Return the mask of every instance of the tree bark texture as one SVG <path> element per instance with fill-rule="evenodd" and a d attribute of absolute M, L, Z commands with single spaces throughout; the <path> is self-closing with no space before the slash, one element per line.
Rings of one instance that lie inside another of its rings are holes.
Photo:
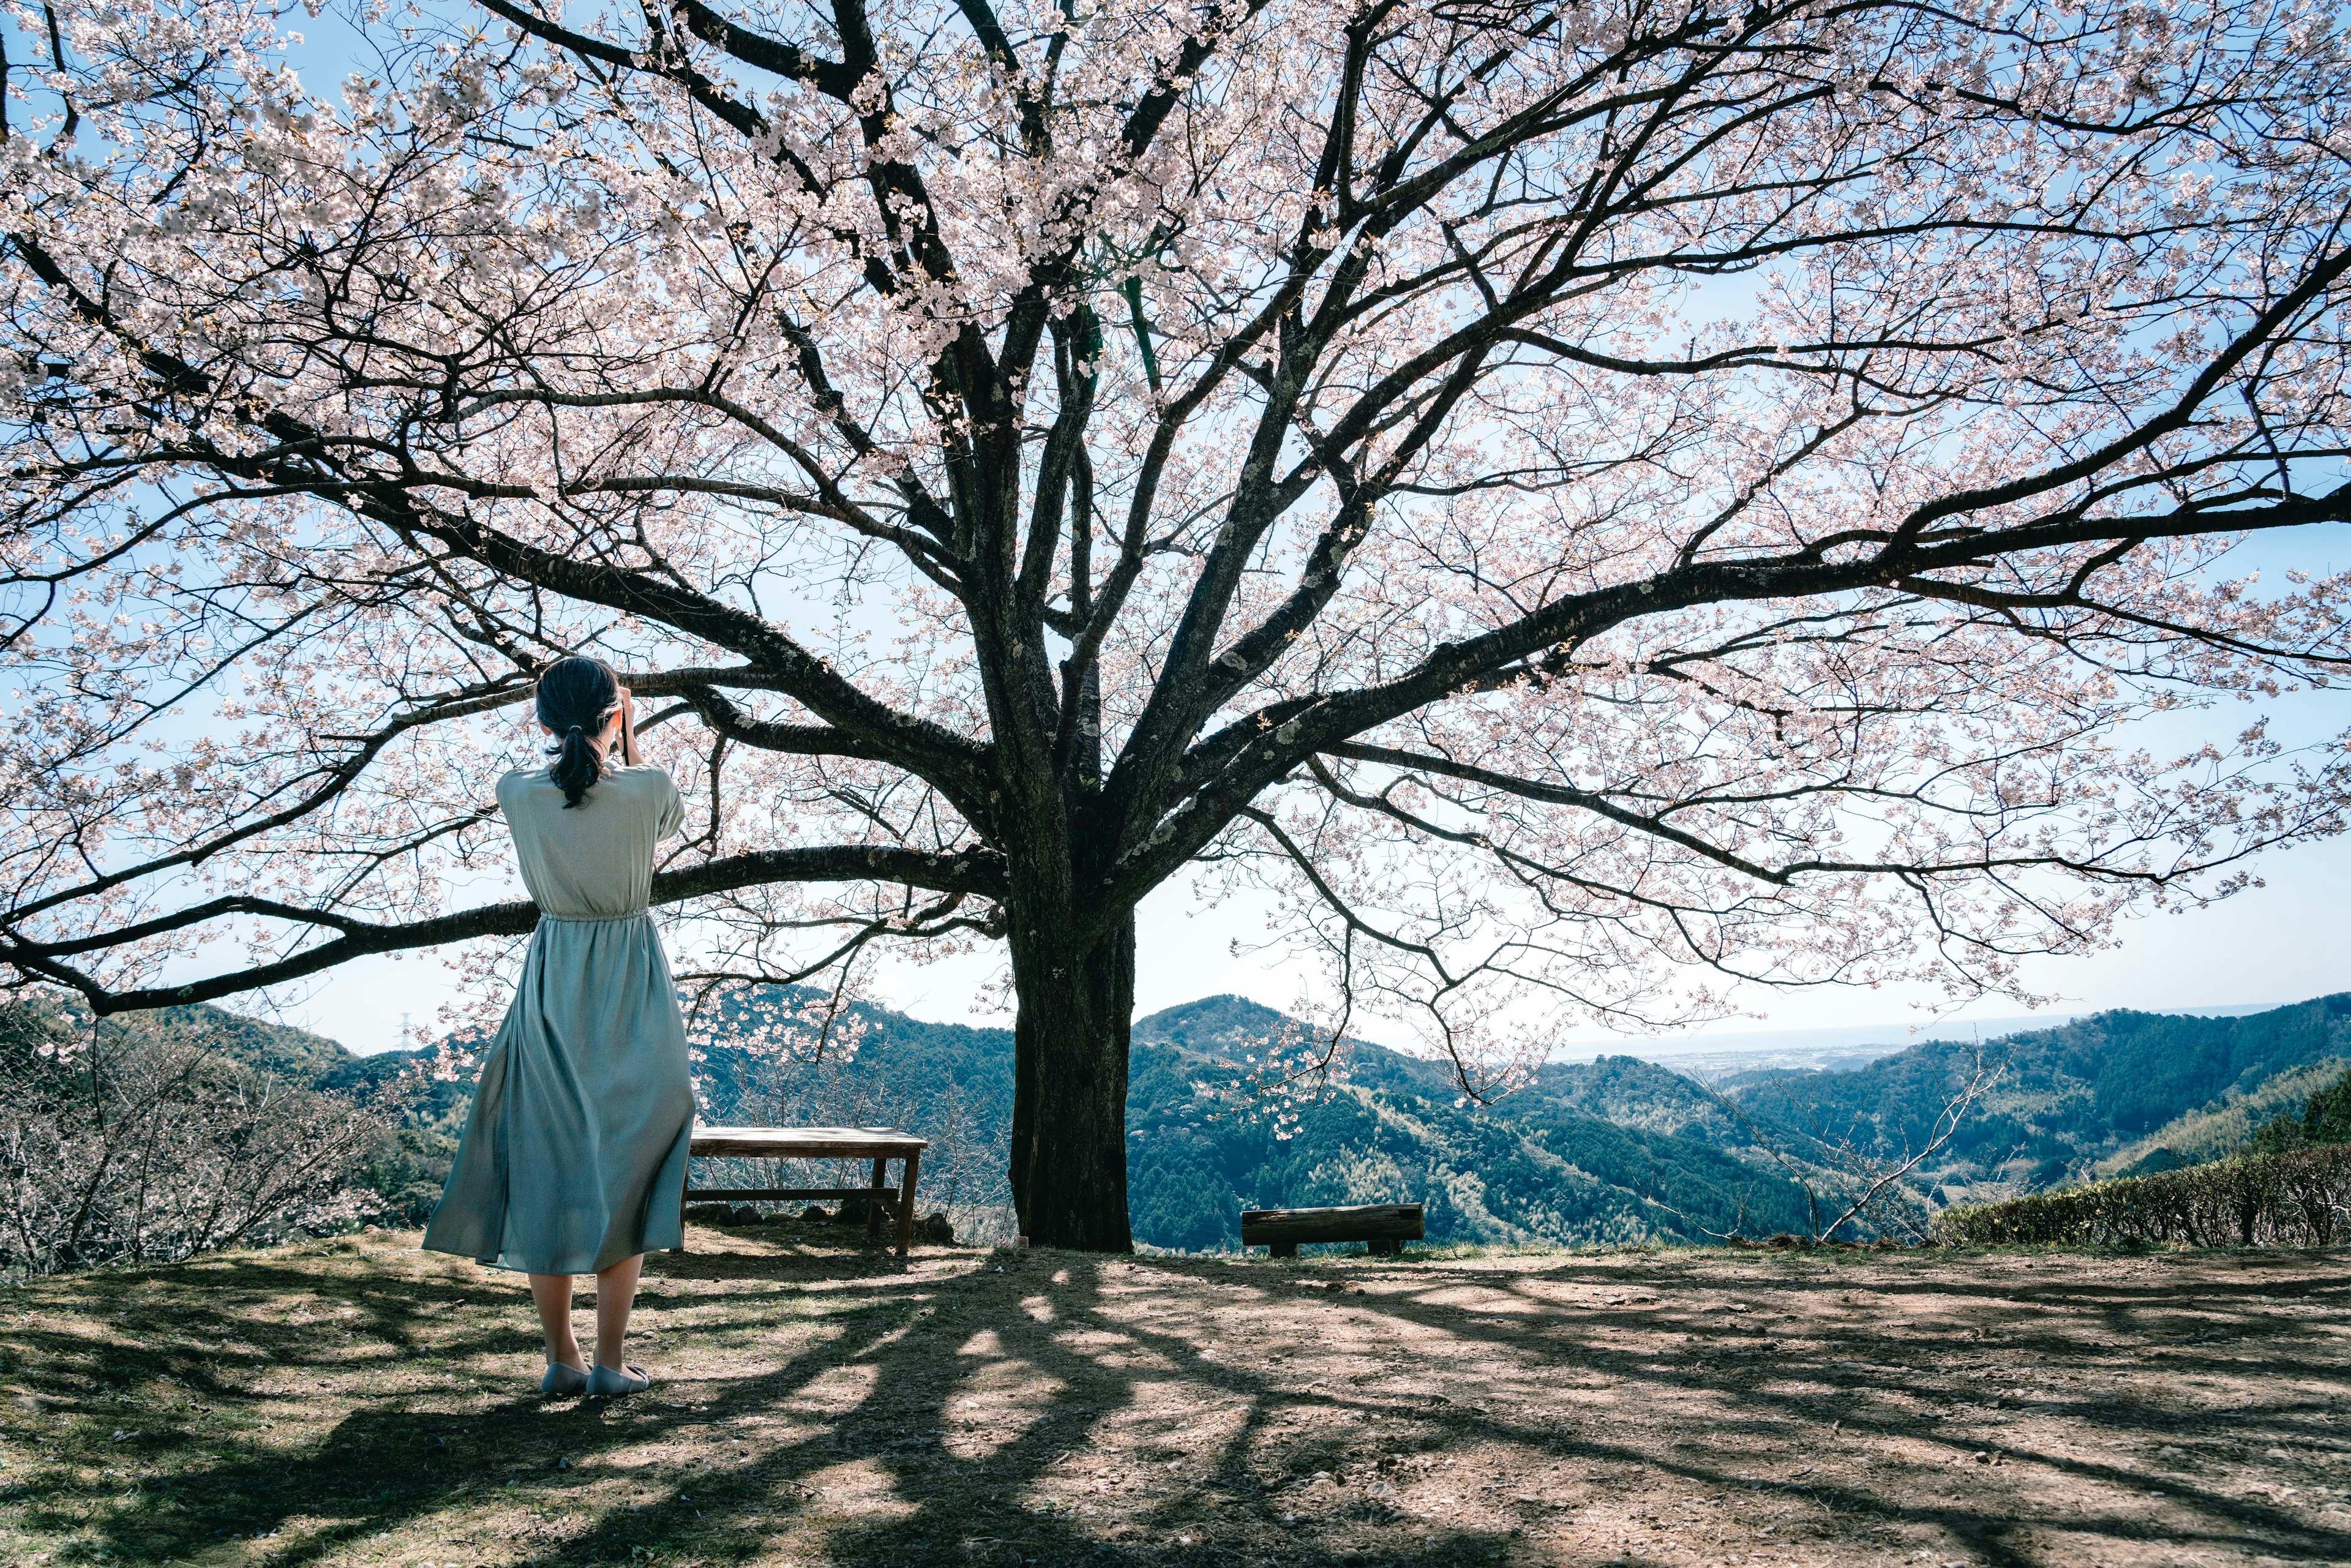
<path fill-rule="evenodd" d="M 1017 998 L 1010 1181 L 1021 1232 L 1034 1244 L 1100 1251 L 1129 1252 L 1124 1115 L 1135 970 L 1135 924 L 1131 911 L 1088 938 L 1075 936 L 1095 923 L 1077 920 L 1019 921 L 1010 944 Z"/>

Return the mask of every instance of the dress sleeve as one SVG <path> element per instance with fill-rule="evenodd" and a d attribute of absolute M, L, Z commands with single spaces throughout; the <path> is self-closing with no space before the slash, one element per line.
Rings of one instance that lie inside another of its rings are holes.
<path fill-rule="evenodd" d="M 655 841 L 664 840 L 680 831 L 684 816 L 682 796 L 674 780 L 663 770 L 656 810 Z"/>

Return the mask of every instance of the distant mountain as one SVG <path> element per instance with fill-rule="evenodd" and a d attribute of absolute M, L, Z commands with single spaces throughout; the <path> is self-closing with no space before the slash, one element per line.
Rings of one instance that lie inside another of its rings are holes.
<path fill-rule="evenodd" d="M 1345 1081 L 1303 1109 L 1293 1134 L 1283 1138 L 1267 1117 L 1249 1113 L 1231 1061 L 1248 1048 L 1295 1026 L 1283 1015 L 1237 997 L 1212 997 L 1136 1021 L 1129 1095 L 1130 1212 L 1138 1239 L 1192 1250 L 1232 1244 L 1242 1208 L 1402 1201 L 1424 1202 L 1431 1240 L 1472 1242 L 1697 1240 L 1734 1231 L 1762 1235 L 1802 1225 L 1802 1194 L 1784 1177 L 1721 1146 L 1738 1142 L 1737 1126 L 1685 1078 L 1626 1057 L 1544 1070 L 1535 1085 L 1492 1107 L 1465 1106 L 1447 1068 L 1359 1040 L 1350 1043 Z M 1719 1142 L 1679 1134 L 1703 1128 Z"/>
<path fill-rule="evenodd" d="M 1738 1132 L 1686 1079 L 1627 1057 L 1544 1071 L 1536 1088 L 1509 1101 L 1509 1113 L 1463 1105 L 1444 1068 L 1362 1041 L 1352 1043 L 1349 1078 L 1307 1106 L 1291 1137 L 1250 1107 L 1230 1061 L 1249 1040 L 1290 1027 L 1282 1014 L 1226 996 L 1161 1012 L 1136 1024 L 1130 1079 L 1130 1206 L 1139 1240 L 1196 1250 L 1233 1245 L 1242 1207 L 1391 1200 L 1426 1202 L 1431 1239 L 1492 1242 L 1702 1239 L 1709 1230 L 1764 1233 L 1802 1224 L 1798 1196 L 1790 1183 L 1685 1130 L 1735 1144 Z M 1007 1207 L 1011 1031 L 927 1023 L 862 1004 L 862 1040 L 816 1069 L 782 1070 L 724 1042 L 707 1049 L 695 1069 L 705 1117 L 713 1123 L 779 1122 L 906 1126 L 933 1138 L 922 1181 L 925 1200 L 976 1210 Z M 220 1024 L 228 1047 L 256 1064 L 344 1091 L 378 1087 L 416 1063 L 414 1051 L 357 1057 L 321 1037 L 198 1007 L 179 1022 Z M 419 1223 L 438 1194 L 471 1092 L 468 1084 L 432 1085 L 374 1174 L 391 1219 Z"/>
<path fill-rule="evenodd" d="M 335 1074 L 370 1076 L 361 1065 L 372 1059 L 358 1057 L 334 1040 L 301 1029 L 276 1024 L 205 1005 L 158 1009 L 140 1016 L 150 1024 L 170 1031 L 209 1031 L 220 1051 L 257 1071 L 290 1081 L 312 1082 Z"/>
<path fill-rule="evenodd" d="M 1306 1105 L 1290 1137 L 1246 1092 L 1237 1063 L 1264 1040 L 1297 1028 L 1285 1015 L 1235 996 L 1213 997 L 1150 1016 L 1134 1025 L 1128 1105 L 1130 1218 L 1138 1240 L 1191 1251 L 1234 1245 L 1242 1208 L 1346 1202 L 1424 1201 L 1431 1239 L 1493 1242 L 1703 1239 L 1709 1231 L 1765 1233 L 1802 1224 L 1800 1196 L 1785 1179 L 1678 1130 L 1701 1127 L 1729 1144 L 1738 1131 L 1687 1079 L 1628 1058 L 1545 1072 L 1541 1092 L 1512 1097 L 1507 1113 L 1463 1106 L 1445 1068 L 1360 1040 L 1350 1042 L 1346 1080 Z M 935 1145 L 925 1161 L 925 1192 L 967 1207 L 1009 1206 L 1003 1176 L 1009 1145 L 1011 1031 L 923 1023 L 883 1008 L 859 1006 L 865 1032 L 853 1059 L 780 1074 L 722 1046 L 710 1049 L 696 1075 L 709 1121 L 895 1124 L 921 1130 Z"/>
<path fill-rule="evenodd" d="M 1978 1051 L 2000 1071 L 1999 1082 L 1921 1178 L 1922 1189 L 1939 1187 L 1946 1198 L 2043 1188 L 2094 1174 L 2129 1145 L 2139 1162 L 2169 1146 L 2176 1165 L 2235 1152 L 2230 1131 L 2241 1114 L 2246 1134 L 2297 1095 L 2290 1084 L 2262 1093 L 2283 1076 L 2351 1056 L 2351 992 L 2241 1016 L 2200 1016 L 2114 1010 L 1983 1044 L 1930 1040 L 1845 1073 L 1759 1071 L 1732 1078 L 1725 1086 L 1750 1117 L 1819 1141 L 1850 1138 L 1883 1152 L 1919 1145 L 1955 1086 L 1970 1074 Z M 2313 1087 L 2332 1074 L 2312 1074 Z"/>
<path fill-rule="evenodd" d="M 1298 1106 L 1295 1126 L 1279 1126 L 1243 1081 L 1245 1057 L 1296 1025 L 1276 1010 L 1225 995 L 1164 1010 L 1134 1024 L 1128 1111 L 1130 1209 L 1138 1240 L 1188 1250 L 1233 1246 L 1242 1208 L 1379 1201 L 1424 1202 L 1432 1240 L 1499 1243 L 1683 1240 L 1805 1228 L 1805 1196 L 1782 1163 L 1824 1171 L 1841 1148 L 1885 1156 L 1917 1145 L 1976 1060 L 1974 1045 L 1928 1040 L 1848 1071 L 1765 1070 L 1733 1075 L 1710 1090 L 1667 1068 L 1624 1055 L 1543 1067 L 1529 1084 L 1490 1106 L 1465 1103 L 1446 1066 L 1354 1040 L 1343 1077 Z M 1981 1046 L 2001 1076 L 1969 1123 L 1914 1182 L 1921 1204 L 2040 1187 L 2123 1166 L 2151 1169 L 2231 1153 L 2262 1123 L 2337 1073 L 2351 1052 L 2351 993 L 2234 1018 L 2112 1011 Z M 980 1214 L 1007 1208 L 1011 1031 L 925 1022 L 862 1003 L 862 1041 L 816 1068 L 780 1068 L 722 1040 L 695 1067 L 705 1118 L 715 1123 L 820 1123 L 909 1127 L 933 1138 L 923 1177 L 925 1199 Z M 179 1010 L 221 1025 L 233 1048 L 256 1064 L 329 1088 L 381 1083 L 413 1060 L 411 1052 L 357 1058 L 323 1038 L 202 1008 Z M 377 1173 L 390 1218 L 420 1220 L 437 1195 L 471 1090 L 454 1083 L 426 1092 Z"/>

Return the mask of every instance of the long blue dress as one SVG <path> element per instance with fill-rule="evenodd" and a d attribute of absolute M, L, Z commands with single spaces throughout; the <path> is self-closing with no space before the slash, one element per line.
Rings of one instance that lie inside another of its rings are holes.
<path fill-rule="evenodd" d="M 458 1154 L 422 1246 L 503 1268 L 548 1274 L 593 1273 L 639 1253 L 682 1246 L 682 1197 L 694 1111 L 683 1025 L 669 967 L 647 908 L 656 844 L 679 830 L 684 810 L 676 787 L 663 769 L 643 767 L 608 771 L 572 810 L 544 768 L 502 777 L 496 797 L 514 835 L 524 884 L 540 910 L 515 998 L 485 1060 Z"/>

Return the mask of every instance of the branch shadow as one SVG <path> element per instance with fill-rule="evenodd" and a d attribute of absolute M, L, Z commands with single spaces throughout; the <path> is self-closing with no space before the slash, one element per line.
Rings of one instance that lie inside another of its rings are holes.
<path fill-rule="evenodd" d="M 1917 1414 L 1900 1407 L 1927 1389 L 1952 1401 L 1953 1354 L 1985 1349 L 1956 1318 L 1949 1332 L 1891 1339 L 1878 1333 L 1875 1368 L 1774 1342 L 1768 1366 L 1736 1350 L 1662 1371 L 1654 1353 L 1619 1353 L 1586 1334 L 1566 1344 L 1527 1333 L 1525 1315 L 1390 1296 L 1364 1300 L 1400 1321 L 1545 1361 L 1538 1375 L 1583 1372 L 1621 1379 L 1641 1393 L 1711 1393 L 1738 1413 L 1716 1425 L 1718 1436 L 1770 1437 L 1834 1416 L 1844 1433 L 1941 1444 L 1950 1463 L 2028 1464 L 2185 1506 L 2200 1516 L 2196 1528 L 2151 1521 L 2134 1507 L 2098 1513 L 2042 1513 L 1990 1495 L 1980 1508 L 1895 1503 L 1870 1489 L 1819 1482 L 1796 1487 L 1616 1442 L 1576 1443 L 1582 1457 L 1637 1462 L 1702 1485 L 1803 1496 L 1836 1514 L 1940 1529 L 1992 1563 L 2037 1562 L 2023 1544 L 2037 1531 L 2091 1531 L 2113 1542 L 2178 1548 L 2204 1545 L 2342 1560 L 2351 1556 L 2351 1531 L 2309 1521 L 2271 1501 L 2230 1494 L 2179 1474 L 2119 1467 L 1959 1430 L 1922 1432 Z M 2259 1313 L 2286 1283 L 2267 1278 L 2225 1286 L 2205 1277 L 2128 1288 L 2077 1281 L 2011 1290 L 1994 1284 L 1876 1278 L 1844 1281 L 1876 1295 L 1957 1297 L 1981 1316 L 2003 1310 L 2095 1306 L 2098 1333 L 2010 1327 L 1996 1343 L 2045 1369 L 2078 1375 L 2121 1342 L 2148 1337 L 2144 1313 L 2192 1311 L 2222 1325 L 2206 1335 L 2207 1355 L 2167 1354 L 2168 1370 L 2311 1382 L 2328 1370 L 2308 1354 L 2224 1354 L 2225 1343 L 2299 1325 Z M 1531 1284 L 1572 1284 L 1652 1293 L 1648 1302 L 1623 1299 L 1604 1308 L 1604 1326 L 1702 1326 L 1664 1298 L 1676 1281 L 1653 1275 L 1629 1283 L 1622 1267 L 1571 1262 L 1514 1275 L 1511 1292 L 1523 1296 Z M 2351 1441 L 2331 1425 L 2341 1393 L 2304 1395 L 2259 1411 L 2231 1411 L 2231 1440 L 2245 1447 L 2291 1441 L 2351 1460 Z M 2142 1434 L 2208 1418 L 2157 1410 L 2134 1398 L 2054 1401 L 2043 1412 L 2115 1433 Z M 1713 1277 L 1698 1288 L 1769 1303 L 1813 1295 L 1834 1278 Z M 2318 1277 L 2297 1283 L 2294 1299 L 2351 1306 L 2351 1281 Z M 2337 1340 L 2322 1337 L 2338 1390 L 2351 1393 L 2351 1373 Z M 1833 1401 L 1756 1385 L 1765 1378 L 1827 1385 Z M 2302 1254 L 2291 1260 L 2323 1270 L 2339 1256 Z M 1544 1428 L 1520 1422 L 1519 1440 L 1538 1441 Z M 1502 1284 L 1488 1278 L 1478 1288 L 1502 1294 Z"/>
<path fill-rule="evenodd" d="M 2029 1448 L 1919 1407 L 1965 1399 L 1971 1362 L 1992 1347 L 2062 1378 L 2105 1367 L 2118 1344 L 2154 1347 L 2168 1373 L 2342 1384 L 2344 1368 L 2272 1343 L 2305 1324 L 2274 1309 L 2351 1303 L 2351 1288 L 2321 1278 L 1961 1283 L 1884 1270 L 1844 1283 L 1879 1298 L 1937 1298 L 1926 1320 L 1872 1338 L 1865 1322 L 1799 1343 L 1740 1333 L 1695 1297 L 1739 1297 L 1755 1316 L 1817 1314 L 1823 1280 L 1794 1270 L 1695 1278 L 1583 1260 L 1498 1273 L 1331 1259 L 1309 1269 L 1030 1253 L 979 1255 L 945 1278 L 883 1259 L 808 1250 L 704 1251 L 651 1261 L 640 1299 L 695 1309 L 695 1334 L 771 1332 L 779 1307 L 824 1291 L 829 1329 L 752 1375 L 676 1380 L 632 1401 L 550 1406 L 523 1391 L 455 1412 L 429 1407 L 451 1385 L 360 1405 L 302 1450 L 186 1454 L 200 1439 L 153 1419 L 130 1456 L 178 1466 L 168 1480 L 97 1505 L 13 1483 L 0 1496 L 38 1529 L 92 1528 L 115 1559 L 176 1562 L 229 1533 L 264 1538 L 298 1518 L 308 1531 L 260 1554 L 270 1568 L 302 1568 L 371 1533 L 528 1501 L 577 1516 L 517 1540 L 531 1567 L 690 1555 L 747 1561 L 785 1532 L 814 1524 L 842 1568 L 906 1563 L 1498 1564 L 1521 1556 L 1516 1517 L 1499 1504 L 1437 1519 L 1397 1513 L 1365 1486 L 1310 1490 L 1301 1477 L 1364 1469 L 1375 1436 L 1394 1453 L 1510 1451 L 1818 1510 L 1835 1530 L 1930 1531 L 1991 1564 L 2043 1563 L 2031 1538 L 2052 1529 L 2111 1542 L 2351 1559 L 2351 1535 L 2198 1476 Z M 57 1328 L 15 1334 L 47 1397 L 83 1416 L 104 1414 L 112 1390 L 165 1378 L 219 1406 L 285 1398 L 239 1386 L 239 1376 L 351 1373 L 309 1323 L 256 1316 L 273 1298 L 321 1295 L 318 1274 L 266 1257 L 245 1260 L 215 1287 L 161 1291 L 130 1274 L 103 1291 L 103 1334 Z M 1336 1278 L 1369 1288 L 1318 1298 L 1367 1315 L 1363 1332 L 1560 1391 L 1606 1379 L 1635 1413 L 1695 1398 L 1712 1403 L 1703 1447 L 1670 1440 L 1662 1419 L 1594 1423 L 1560 1398 L 1492 1409 L 1434 1396 L 1419 1373 L 1331 1387 L 1273 1357 L 1237 1355 L 1217 1302 L 1261 1303 Z M 327 1292 L 399 1357 L 533 1356 L 537 1341 L 512 1287 L 456 1275 L 338 1278 Z M 1965 1469 L 1957 1495 L 1919 1497 L 1915 1476 L 1799 1479 L 1757 1474 L 1749 1453 L 1834 1416 L 1849 1438 L 1923 1441 Z M 2231 1415 L 2235 1440 L 2346 1450 L 2321 1391 Z M 2108 1433 L 2158 1434 L 2188 1418 L 2134 1398 L 2035 1391 L 2033 1413 Z M 1050 1392 L 1000 1441 L 957 1416 L 997 1368 Z M 2131 1503 L 2060 1513 L 2021 1490 L 2010 1466 L 2092 1484 Z M 1614 1342 L 1632 1329 L 1686 1336 L 1672 1358 Z M 426 1321 L 477 1311 L 484 1322 L 424 1344 Z M 1284 1429 L 1301 1412 L 1320 1429 Z"/>

